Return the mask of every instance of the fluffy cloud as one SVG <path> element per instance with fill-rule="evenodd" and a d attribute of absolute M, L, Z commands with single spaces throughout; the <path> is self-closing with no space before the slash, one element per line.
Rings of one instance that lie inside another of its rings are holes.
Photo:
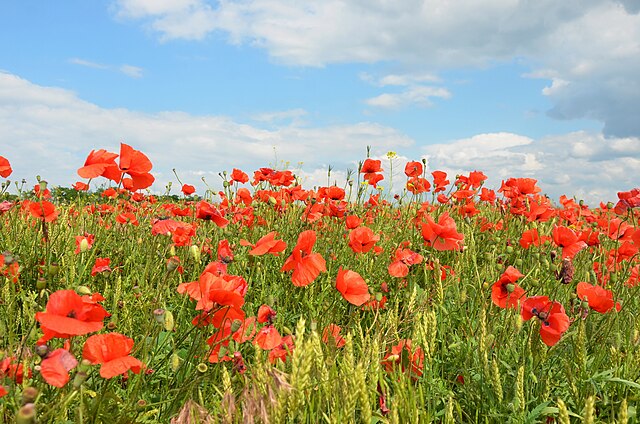
<path fill-rule="evenodd" d="M 333 165 L 336 170 L 351 168 L 365 155 L 368 144 L 374 153 L 386 152 L 390 148 L 401 150 L 411 148 L 413 140 L 391 128 L 367 122 L 318 128 L 299 126 L 295 122 L 273 129 L 266 129 L 237 122 L 223 116 L 196 116 L 180 112 L 166 112 L 150 114 L 122 109 L 106 109 L 80 99 L 72 92 L 58 88 L 39 86 L 10 73 L 0 73 L 0 133 L 3 139 L 1 154 L 10 160 L 14 169 L 13 180 L 27 179 L 32 185 L 36 173 L 54 184 L 69 185 L 78 179 L 76 172 L 92 149 L 104 148 L 117 152 L 119 141 L 123 141 L 146 153 L 154 164 L 153 174 L 158 178 L 154 189 L 162 190 L 162 186 L 173 179 L 173 167 L 186 182 L 198 183 L 203 176 L 213 185 L 219 180 L 218 173 L 236 167 L 251 171 L 259 167 L 288 165 L 314 175 L 314 170 Z M 285 115 L 289 117 L 300 115 L 301 111 L 293 111 Z M 276 114 L 269 118 L 283 118 Z"/>
<path fill-rule="evenodd" d="M 304 115 L 304 111 L 296 110 L 264 115 L 266 121 L 295 118 L 292 122 L 270 129 L 240 123 L 223 116 L 196 116 L 180 112 L 144 113 L 122 109 L 106 109 L 80 99 L 72 92 L 58 88 L 38 86 L 12 74 L 0 72 L 0 133 L 3 139 L 1 154 L 10 160 L 14 169 L 13 180 L 27 179 L 33 185 L 37 173 L 54 185 L 69 185 L 78 179 L 76 172 L 92 149 L 103 148 L 116 152 L 121 140 L 148 154 L 154 164 L 153 174 L 158 178 L 154 189 L 160 191 L 173 177 L 174 168 L 185 182 L 200 184 L 201 177 L 214 186 L 219 182 L 219 172 L 237 167 L 249 172 L 263 166 L 287 167 L 296 171 L 307 186 L 326 184 L 329 165 L 332 169 L 330 181 L 343 185 L 347 169 L 355 170 L 365 155 L 367 145 L 371 146 L 371 155 L 384 161 L 387 178 L 383 184 L 390 184 L 387 150 L 399 152 L 394 167 L 394 188 L 400 186 L 404 180 L 402 173 L 405 161 L 426 157 L 430 171 L 441 168 L 453 175 L 480 169 L 490 177 L 489 185 L 498 188 L 501 179 L 512 177 L 532 177 L 538 179 L 543 190 L 556 200 L 560 194 L 574 195 L 593 204 L 601 200 L 616 200 L 616 192 L 637 186 L 637 177 L 640 173 L 640 138 L 607 138 L 601 134 L 579 132 L 542 138 L 537 140 L 511 133 L 480 134 L 469 138 L 417 148 L 413 140 L 391 128 L 368 122 L 317 128 L 302 126 L 295 122 L 296 117 Z"/>
<path fill-rule="evenodd" d="M 484 172 L 489 176 L 488 185 L 498 187 L 501 179 L 512 177 L 529 177 L 537 179 L 543 191 L 556 200 L 562 194 L 585 200 L 594 206 L 600 201 L 617 199 L 616 192 L 628 190 L 638 185 L 637 175 L 640 175 L 640 138 L 606 138 L 602 135 L 583 132 L 576 132 L 563 135 L 546 137 L 536 140 L 510 133 L 498 133 L 480 134 L 468 139 L 456 140 L 446 144 L 433 145 L 423 148 L 424 157 L 428 160 L 429 170 L 442 169 L 453 175 L 479 170 Z"/>
<path fill-rule="evenodd" d="M 557 119 L 591 118 L 604 122 L 606 135 L 622 137 L 640 135 L 640 121 L 634 115 L 640 108 L 640 3 L 634 0 L 540 0 L 536 1 L 510 0 L 475 1 L 411 0 L 399 2 L 380 0 L 330 0 L 300 1 L 278 0 L 225 0 L 214 3 L 203 0 L 158 1 L 148 0 L 116 0 L 116 16 L 142 20 L 163 39 L 203 39 L 210 31 L 226 32 L 231 43 L 244 43 L 266 49 L 275 60 L 288 64 L 311 66 L 321 66 L 332 63 L 375 62 L 397 62 L 407 69 L 434 71 L 472 66 L 483 67 L 499 62 L 518 60 L 555 74 L 552 84 L 545 92 L 554 103 L 549 115 Z M 384 93 L 380 98 L 369 99 L 375 105 L 396 105 L 407 101 L 397 95 Z"/>

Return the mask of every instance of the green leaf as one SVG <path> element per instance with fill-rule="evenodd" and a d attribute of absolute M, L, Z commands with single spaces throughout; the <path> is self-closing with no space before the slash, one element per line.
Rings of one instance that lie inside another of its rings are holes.
<path fill-rule="evenodd" d="M 611 377 L 613 378 L 608 378 L 606 381 L 612 382 L 616 382 L 624 384 L 637 389 L 640 389 L 640 384 L 639 384 L 635 382 L 615 377 Z"/>
<path fill-rule="evenodd" d="M 532 424 L 536 422 L 537 417 L 541 415 L 544 410 L 546 409 L 550 402 L 546 402 L 542 403 L 535 407 L 528 415 L 526 419 L 525 423 L 529 424 L 530 423 Z"/>

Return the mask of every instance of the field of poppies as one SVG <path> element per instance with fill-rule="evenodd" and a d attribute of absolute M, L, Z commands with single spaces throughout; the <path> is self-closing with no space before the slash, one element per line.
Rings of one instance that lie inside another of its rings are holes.
<path fill-rule="evenodd" d="M 156 194 L 150 157 L 123 143 L 118 154 L 101 149 L 90 152 L 72 188 L 50 187 L 42 180 L 33 187 L 12 182 L 10 158 L 0 157 L 0 414 L 7 423 L 79 423 L 90 422 L 253 423 L 316 422 L 337 423 L 460 423 L 619 423 L 636 422 L 640 390 L 640 224 L 640 188 L 620 187 L 619 202 L 589 206 L 569 196 L 551 200 L 543 195 L 534 178 L 508 178 L 498 187 L 486 187 L 482 171 L 456 176 L 427 169 L 421 160 L 398 164 L 392 152 L 381 160 L 365 158 L 340 187 L 332 182 L 330 172 L 325 187 L 303 187 L 292 171 L 264 168 L 249 174 L 237 169 L 221 172 L 222 188 L 201 193 L 176 175 L 181 194 Z M 383 168 L 399 169 L 393 183 L 405 185 L 401 191 L 385 191 Z"/>

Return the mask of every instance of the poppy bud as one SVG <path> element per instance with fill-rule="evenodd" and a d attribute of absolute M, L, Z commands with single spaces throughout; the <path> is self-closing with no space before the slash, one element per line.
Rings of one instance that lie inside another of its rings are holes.
<path fill-rule="evenodd" d="M 201 253 L 200 248 L 196 245 L 192 245 L 191 247 L 190 245 L 189 251 L 192 257 L 196 262 L 200 262 Z"/>
<path fill-rule="evenodd" d="M 80 295 L 91 295 L 92 293 L 89 287 L 83 285 L 76 287 L 76 293 Z"/>
<path fill-rule="evenodd" d="M 171 256 L 175 256 L 176 254 L 175 245 L 172 245 L 169 252 Z"/>
<path fill-rule="evenodd" d="M 583 300 L 581 303 L 581 307 L 584 309 L 588 309 L 589 308 L 589 304 L 587 300 Z"/>
<path fill-rule="evenodd" d="M 15 419 L 15 424 L 26 424 L 35 423 L 36 414 L 35 413 L 35 407 L 34 403 L 28 403 L 21 407 Z"/>
<path fill-rule="evenodd" d="M 617 273 L 611 273 L 610 276 L 610 282 L 615 284 L 616 282 L 617 284 L 618 278 Z"/>
<path fill-rule="evenodd" d="M 174 329 L 175 323 L 174 318 L 172 312 L 167 310 L 165 314 L 163 325 L 165 330 L 168 331 L 173 331 Z"/>
<path fill-rule="evenodd" d="M 177 353 L 173 353 L 171 357 L 170 368 L 171 366 L 172 371 L 176 372 L 179 368 L 181 363 L 181 360 Z"/>
<path fill-rule="evenodd" d="M 270 204 L 271 204 L 275 206 L 277 204 L 277 200 L 272 196 L 270 196 L 268 200 Z"/>
<path fill-rule="evenodd" d="M 79 249 L 81 253 L 87 252 L 90 248 L 89 242 L 86 238 L 82 238 L 79 243 Z"/>
<path fill-rule="evenodd" d="M 233 321 L 231 325 L 231 332 L 234 333 L 239 330 L 242 325 L 242 321 L 237 319 Z"/>
<path fill-rule="evenodd" d="M 223 181 L 223 186 L 224 188 L 228 188 L 231 184 L 227 181 Z"/>

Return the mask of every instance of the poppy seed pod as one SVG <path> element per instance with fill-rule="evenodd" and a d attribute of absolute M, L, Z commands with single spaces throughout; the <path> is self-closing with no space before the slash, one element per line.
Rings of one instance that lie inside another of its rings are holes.
<path fill-rule="evenodd" d="M 15 424 L 26 424 L 35 423 L 36 414 L 35 413 L 35 405 L 32 403 L 28 403 L 21 407 L 15 419 Z"/>
<path fill-rule="evenodd" d="M 160 324 L 164 324 L 165 316 L 166 311 L 164 309 L 160 308 L 153 310 L 154 319 Z"/>
<path fill-rule="evenodd" d="M 25 405 L 29 403 L 34 403 L 39 393 L 38 389 L 35 388 L 30 386 L 25 388 L 22 394 L 22 404 Z"/>

